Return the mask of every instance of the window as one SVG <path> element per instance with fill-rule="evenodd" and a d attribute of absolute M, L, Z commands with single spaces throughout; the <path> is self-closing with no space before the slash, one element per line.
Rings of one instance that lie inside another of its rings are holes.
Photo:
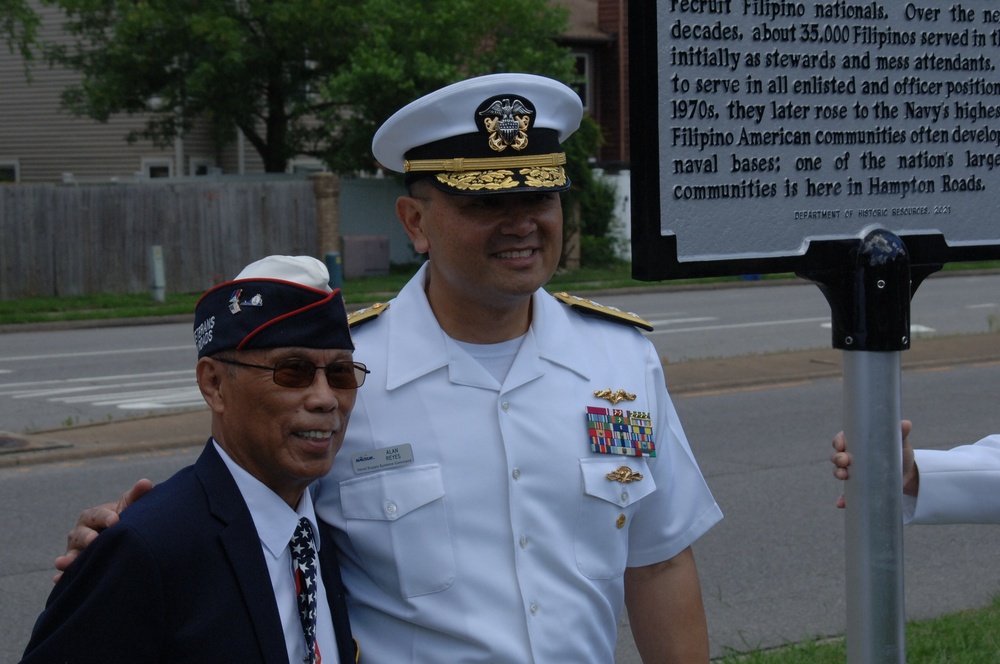
<path fill-rule="evenodd" d="M 173 176 L 173 160 L 168 158 L 143 158 L 141 161 L 141 176 L 151 178 L 167 178 Z"/>
<path fill-rule="evenodd" d="M 301 157 L 290 160 L 286 169 L 288 173 L 299 174 L 310 174 L 319 172 L 323 172 L 327 170 L 322 162 L 318 159 L 305 157 Z"/>
<path fill-rule="evenodd" d="M 571 86 L 580 96 L 585 112 L 589 112 L 591 109 L 592 69 L 591 64 L 591 54 L 588 52 L 572 52 L 575 62 L 575 72 L 577 76 L 577 82 Z"/>
<path fill-rule="evenodd" d="M 19 172 L 19 160 L 15 158 L 0 158 L 0 184 L 11 183 L 16 183 L 20 181 Z"/>
<path fill-rule="evenodd" d="M 193 176 L 203 176 L 217 174 L 221 171 L 214 166 L 213 159 L 193 157 L 189 161 L 189 173 Z"/>

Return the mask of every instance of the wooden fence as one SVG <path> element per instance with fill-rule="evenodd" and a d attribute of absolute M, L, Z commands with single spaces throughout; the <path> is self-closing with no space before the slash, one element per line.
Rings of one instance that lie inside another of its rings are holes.
<path fill-rule="evenodd" d="M 167 292 L 199 292 L 234 276 L 246 263 L 269 254 L 316 254 L 317 236 L 316 205 L 313 184 L 308 179 L 287 180 L 215 180 L 203 182 L 139 183 L 78 186 L 46 185 L 0 185 L 0 299 L 9 300 L 27 297 L 150 292 L 150 255 L 152 245 L 162 246 Z"/>

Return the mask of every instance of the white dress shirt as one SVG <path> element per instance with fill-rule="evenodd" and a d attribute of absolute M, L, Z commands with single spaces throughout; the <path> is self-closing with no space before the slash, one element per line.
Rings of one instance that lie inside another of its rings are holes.
<path fill-rule="evenodd" d="M 679 554 L 722 517 L 699 471 L 665 387 L 661 363 L 652 345 L 633 327 L 579 315 L 540 289 L 533 297 L 532 321 L 502 382 L 439 328 L 423 290 L 426 265 L 401 291 L 384 314 L 353 331 L 356 360 L 367 363 L 372 373 L 359 393 L 343 446 L 329 475 L 319 481 L 315 496 L 317 514 L 335 528 L 354 635 L 365 647 L 365 659 L 375 662 L 520 664 L 561 662 L 604 664 L 613 661 L 618 620 L 624 605 L 624 568 L 657 563 Z M 587 421 L 588 405 L 649 412 L 658 449 L 656 458 L 613 456 L 591 452 Z M 635 400 L 613 406 L 593 393 L 607 388 L 635 393 Z M 627 485 L 606 478 L 623 465 L 644 477 Z"/>
<path fill-rule="evenodd" d="M 305 491 L 296 511 L 292 510 L 289 505 L 270 489 L 240 466 L 213 440 L 216 449 L 232 474 L 249 509 L 258 533 L 274 591 L 290 663 L 301 662 L 306 654 L 305 638 L 299 616 L 289 543 L 301 517 L 307 518 L 312 524 L 315 544 L 318 553 L 320 544 L 312 497 L 309 491 Z M 331 614 L 319 564 L 317 559 L 317 618 L 316 641 L 325 664 L 337 664 L 339 659 Z"/>

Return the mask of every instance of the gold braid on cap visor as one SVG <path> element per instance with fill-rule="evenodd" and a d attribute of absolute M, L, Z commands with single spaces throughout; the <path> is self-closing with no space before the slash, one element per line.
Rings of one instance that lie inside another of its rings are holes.
<path fill-rule="evenodd" d="M 404 160 L 404 172 L 458 172 L 533 167 L 551 167 L 560 166 L 566 163 L 566 153 L 552 153 L 549 154 L 500 157 L 409 160 Z"/>

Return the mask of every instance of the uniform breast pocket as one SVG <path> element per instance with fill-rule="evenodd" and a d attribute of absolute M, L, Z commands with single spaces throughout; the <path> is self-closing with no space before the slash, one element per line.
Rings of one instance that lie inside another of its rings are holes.
<path fill-rule="evenodd" d="M 576 528 L 575 548 L 577 563 L 582 574 L 592 579 L 612 579 L 623 575 L 627 563 L 628 549 L 628 533 L 631 520 L 642 498 L 655 491 L 656 487 L 645 459 L 633 457 L 604 457 L 581 459 L 584 492 L 581 498 L 581 507 Z"/>
<path fill-rule="evenodd" d="M 451 535 L 444 503 L 445 492 L 440 468 L 437 464 L 382 472 L 340 482 L 340 494 L 346 530 L 369 575 L 386 591 L 405 598 L 437 592 L 448 588 L 455 579 L 455 560 Z"/>

